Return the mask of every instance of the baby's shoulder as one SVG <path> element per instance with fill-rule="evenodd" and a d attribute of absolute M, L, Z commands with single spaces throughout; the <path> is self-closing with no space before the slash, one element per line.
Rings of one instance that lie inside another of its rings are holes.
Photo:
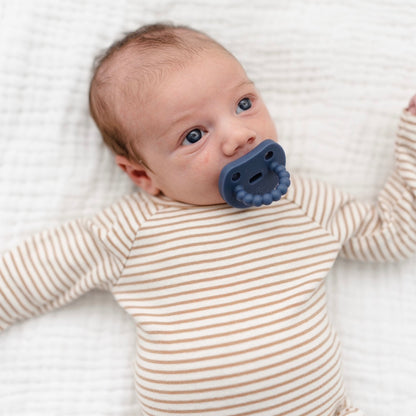
<path fill-rule="evenodd" d="M 287 199 L 299 206 L 308 216 L 315 219 L 319 219 L 323 213 L 334 210 L 337 206 L 341 206 L 352 198 L 345 192 L 331 184 L 322 180 L 312 178 L 300 175 L 291 175 L 291 185 L 288 190 Z"/>

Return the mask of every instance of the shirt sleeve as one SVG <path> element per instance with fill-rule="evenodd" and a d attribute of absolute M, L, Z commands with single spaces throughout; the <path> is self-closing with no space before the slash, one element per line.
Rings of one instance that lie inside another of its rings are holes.
<path fill-rule="evenodd" d="M 17 321 L 37 315 L 69 303 L 94 288 L 109 289 L 115 284 L 122 271 L 136 232 L 137 219 L 132 208 L 133 203 L 124 201 L 103 211 L 92 219 L 81 219 L 68 222 L 60 226 L 37 234 L 23 241 L 20 245 L 3 254 L 0 259 L 0 332 Z"/>
<path fill-rule="evenodd" d="M 368 261 L 394 261 L 410 257 L 416 250 L 416 117 L 404 110 L 400 120 L 395 147 L 395 168 L 374 203 L 360 202 L 349 195 L 321 182 L 306 181 L 294 191 L 296 202 L 303 207 L 307 214 L 316 221 L 338 240 L 342 244 L 340 255 L 350 259 Z"/>

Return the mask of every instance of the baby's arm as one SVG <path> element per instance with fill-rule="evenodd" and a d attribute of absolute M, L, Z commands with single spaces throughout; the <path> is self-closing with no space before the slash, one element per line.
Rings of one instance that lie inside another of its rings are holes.
<path fill-rule="evenodd" d="M 290 188 L 294 194 L 294 198 L 305 211 L 308 216 L 318 223 L 337 239 L 342 247 L 341 255 L 353 259 L 372 261 L 392 261 L 402 259 L 410 256 L 416 252 L 416 118 L 415 113 L 416 97 L 412 97 L 408 107 L 401 115 L 395 146 L 395 168 L 374 203 L 361 202 L 325 183 L 309 180 L 301 180 L 294 178 L 294 186 Z"/>
<path fill-rule="evenodd" d="M 416 249 L 416 114 L 416 94 L 410 101 L 408 106 L 401 116 L 395 144 L 395 168 L 380 193 L 375 204 L 367 204 L 355 201 L 346 204 L 340 211 L 332 227 L 340 234 L 344 234 L 344 245 L 342 253 L 345 257 L 364 260 L 391 261 L 405 258 L 415 253 Z"/>
<path fill-rule="evenodd" d="M 119 204 L 89 220 L 74 220 L 54 229 L 42 232 L 28 239 L 13 249 L 3 254 L 0 260 L 0 332 L 18 320 L 31 317 L 67 304 L 93 288 L 110 288 L 117 280 L 121 273 L 133 239 L 133 228 L 125 225 L 127 215 L 125 205 Z"/>

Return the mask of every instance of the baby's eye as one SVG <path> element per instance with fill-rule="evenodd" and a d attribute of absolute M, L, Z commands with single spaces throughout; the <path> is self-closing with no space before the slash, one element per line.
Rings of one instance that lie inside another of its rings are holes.
<path fill-rule="evenodd" d="M 188 145 L 193 144 L 197 142 L 203 137 L 205 133 L 200 129 L 194 129 L 187 133 L 182 143 L 184 145 Z"/>
<path fill-rule="evenodd" d="M 246 97 L 239 101 L 237 108 L 236 113 L 239 114 L 244 111 L 246 111 L 251 108 L 252 104 L 251 99 Z"/>

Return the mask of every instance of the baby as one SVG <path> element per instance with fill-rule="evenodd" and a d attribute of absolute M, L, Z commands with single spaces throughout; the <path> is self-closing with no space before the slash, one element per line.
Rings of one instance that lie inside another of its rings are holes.
<path fill-rule="evenodd" d="M 222 168 L 250 151 L 267 139 L 277 141 L 276 128 L 258 91 L 234 56 L 207 35 L 186 27 L 158 24 L 143 27 L 111 46 L 98 61 L 90 87 L 90 111 L 105 141 L 115 153 L 116 162 L 144 192 L 134 193 L 90 219 L 76 220 L 36 235 L 2 256 L 0 264 L 0 329 L 5 329 L 15 322 L 62 306 L 94 288 L 108 289 L 136 322 L 137 350 L 135 365 L 135 385 L 142 415 L 317 415 L 326 416 L 363 414 L 349 403 L 343 384 L 339 341 L 328 319 L 324 281 L 338 254 L 358 260 L 387 261 L 405 258 L 416 252 L 416 97 L 402 114 L 397 137 L 395 169 L 374 205 L 362 203 L 321 182 L 294 177 L 286 195 L 271 205 L 241 210 L 225 204 L 217 185 Z"/>

